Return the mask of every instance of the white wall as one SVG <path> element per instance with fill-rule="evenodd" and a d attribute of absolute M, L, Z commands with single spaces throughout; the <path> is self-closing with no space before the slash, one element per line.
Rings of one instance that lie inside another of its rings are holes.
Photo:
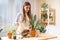
<path fill-rule="evenodd" d="M 56 22 L 56 25 L 55 26 L 59 27 L 60 25 L 60 0 L 45 0 L 47 1 L 43 0 L 30 0 L 32 5 L 32 12 L 36 14 L 37 14 L 38 18 L 40 18 L 40 15 L 41 5 L 44 1 L 45 2 L 47 3 L 49 7 L 54 8 L 56 12 L 56 20 L 55 18 Z"/>
<path fill-rule="evenodd" d="M 31 11 L 34 16 L 36 13 L 37 17 L 37 21 L 39 18 L 40 9 L 39 11 L 40 7 L 40 0 L 24 0 L 24 2 L 27 1 L 31 3 Z"/>
<path fill-rule="evenodd" d="M 55 9 L 56 13 L 56 20 L 55 18 L 56 22 L 56 25 L 54 25 L 59 27 L 60 25 L 60 0 L 33 0 L 36 1 L 35 7 L 39 10 L 36 10 L 34 9 L 36 13 L 38 13 L 39 16 L 40 16 L 41 4 L 44 2 L 46 2 L 48 5 L 50 7 L 54 9 Z M 39 17 L 37 17 L 39 18 L 41 17 Z"/>
<path fill-rule="evenodd" d="M 60 26 L 60 0 L 47 0 L 47 2 L 49 5 L 51 7 L 56 9 L 56 26 Z"/>

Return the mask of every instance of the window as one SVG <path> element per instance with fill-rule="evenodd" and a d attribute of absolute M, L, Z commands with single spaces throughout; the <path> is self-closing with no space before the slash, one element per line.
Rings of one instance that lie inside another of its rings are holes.
<path fill-rule="evenodd" d="M 0 0 L 0 26 L 4 25 L 8 25 L 14 23 L 16 15 L 18 14 L 16 13 L 21 13 L 22 12 L 22 8 L 21 10 L 23 3 L 24 0 Z"/>

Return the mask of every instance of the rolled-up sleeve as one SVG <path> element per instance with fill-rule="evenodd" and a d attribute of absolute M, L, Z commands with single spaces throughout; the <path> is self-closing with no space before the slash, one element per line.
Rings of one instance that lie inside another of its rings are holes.
<path fill-rule="evenodd" d="M 21 21 L 22 23 L 22 14 L 19 13 L 18 15 L 17 13 L 16 22 L 20 23 L 19 24 L 16 31 L 17 34 L 21 34 L 22 30 L 23 30 L 22 25 Z"/>
<path fill-rule="evenodd" d="M 19 13 L 16 18 L 16 22 L 18 22 L 22 21 L 21 15 L 23 15 Z"/>

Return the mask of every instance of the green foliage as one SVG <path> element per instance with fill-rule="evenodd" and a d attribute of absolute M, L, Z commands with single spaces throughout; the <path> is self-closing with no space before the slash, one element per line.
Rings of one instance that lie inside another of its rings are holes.
<path fill-rule="evenodd" d="M 16 35 L 16 30 L 12 30 L 12 34 L 15 35 Z"/>
<path fill-rule="evenodd" d="M 0 33 L 2 30 L 4 29 L 0 29 Z"/>
<path fill-rule="evenodd" d="M 12 33 L 12 28 L 9 26 L 8 25 L 6 29 L 7 33 Z"/>
<path fill-rule="evenodd" d="M 49 16 L 49 18 L 52 18 L 52 16 Z"/>
<path fill-rule="evenodd" d="M 46 12 L 45 14 L 41 17 L 45 19 L 49 17 L 48 16 Z"/>
<path fill-rule="evenodd" d="M 45 33 L 46 31 L 43 27 L 42 29 L 42 24 L 38 23 L 37 22 L 36 27 L 34 27 L 35 25 L 36 20 L 36 16 L 35 14 L 34 19 L 30 26 L 31 26 L 32 30 L 36 30 L 35 29 L 40 31 L 41 33 Z M 45 13 L 45 15 L 44 18 L 46 15 Z M 47 18 L 47 17 L 46 16 L 46 18 Z"/>
<path fill-rule="evenodd" d="M 37 23 L 39 24 L 36 25 L 36 29 L 40 31 L 41 33 L 45 33 L 46 31 L 43 27 L 42 29 L 42 24 Z"/>
<path fill-rule="evenodd" d="M 6 30 L 8 34 L 9 33 L 13 33 L 11 34 L 16 35 L 16 30 L 14 28 L 13 30 L 11 26 L 7 26 Z"/>
<path fill-rule="evenodd" d="M 36 20 L 36 14 L 34 17 L 34 23 Z"/>
<path fill-rule="evenodd" d="M 40 6 L 43 8 L 47 8 L 48 4 L 44 3 Z"/>
<path fill-rule="evenodd" d="M 35 27 L 34 27 L 36 20 L 36 15 L 34 15 L 34 18 L 31 24 L 31 29 L 34 30 L 35 30 Z"/>

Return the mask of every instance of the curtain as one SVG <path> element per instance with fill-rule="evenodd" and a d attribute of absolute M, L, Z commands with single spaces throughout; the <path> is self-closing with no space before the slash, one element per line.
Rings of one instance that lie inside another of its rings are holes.
<path fill-rule="evenodd" d="M 17 13 L 22 13 L 22 9 L 23 3 L 24 0 L 0 0 L 0 26 L 5 25 L 9 25 L 14 23 L 15 21 L 15 20 Z"/>

